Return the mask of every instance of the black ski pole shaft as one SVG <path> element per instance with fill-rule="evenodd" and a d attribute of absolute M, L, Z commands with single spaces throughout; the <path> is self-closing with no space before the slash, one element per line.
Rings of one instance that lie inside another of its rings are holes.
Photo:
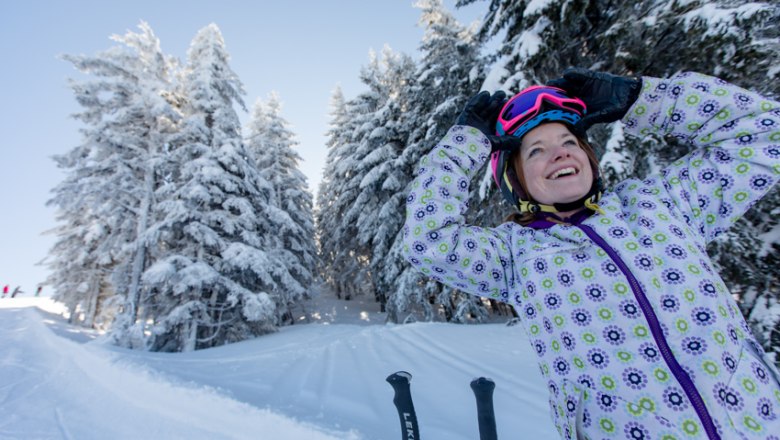
<path fill-rule="evenodd" d="M 480 440 L 497 440 L 497 434 L 495 417 L 493 403 L 493 392 L 495 388 L 495 383 L 490 379 L 482 377 L 473 380 L 470 384 L 476 398 Z"/>
<path fill-rule="evenodd" d="M 402 440 L 417 440 L 420 438 L 419 433 L 419 429 L 416 415 L 412 400 L 410 389 L 411 374 L 404 371 L 399 371 L 387 377 L 386 380 L 393 388 L 395 393 L 393 401 L 395 405 L 399 415 L 401 427 Z"/>

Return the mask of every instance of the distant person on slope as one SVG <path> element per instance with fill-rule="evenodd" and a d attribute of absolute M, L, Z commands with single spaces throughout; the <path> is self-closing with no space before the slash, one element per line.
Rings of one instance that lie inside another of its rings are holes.
<path fill-rule="evenodd" d="M 547 385 L 552 418 L 563 439 L 780 439 L 780 376 L 753 335 L 707 254 L 705 245 L 726 230 L 777 182 L 780 167 L 780 104 L 710 76 L 686 72 L 667 79 L 622 77 L 575 68 L 547 86 L 529 87 L 507 101 L 503 92 L 481 92 L 467 103 L 456 124 L 423 161 L 406 203 L 405 250 L 408 260 L 429 277 L 472 294 L 510 303 L 517 309 Z M 629 179 L 609 190 L 603 188 L 596 155 L 583 134 L 592 124 L 622 120 L 627 134 L 639 136 L 655 133 L 689 143 L 695 150 L 646 180 Z M 509 221 L 493 229 L 463 224 L 471 179 L 488 159 L 501 194 L 517 211 Z"/>
<path fill-rule="evenodd" d="M 18 294 L 21 294 L 25 292 L 21 291 L 21 290 L 20 286 L 17 286 L 13 291 L 11 295 L 11 298 L 15 298 Z"/>

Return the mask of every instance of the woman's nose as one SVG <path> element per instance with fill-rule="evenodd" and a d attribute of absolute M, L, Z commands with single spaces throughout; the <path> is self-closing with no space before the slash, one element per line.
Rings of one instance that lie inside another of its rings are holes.
<path fill-rule="evenodd" d="M 556 146 L 552 153 L 552 157 L 553 161 L 557 161 L 561 159 L 567 158 L 570 156 L 570 152 L 566 147 L 562 146 Z"/>

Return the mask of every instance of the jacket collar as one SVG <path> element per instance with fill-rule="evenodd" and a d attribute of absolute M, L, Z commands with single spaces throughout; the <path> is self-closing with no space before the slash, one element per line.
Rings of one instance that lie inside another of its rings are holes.
<path fill-rule="evenodd" d="M 584 209 L 566 218 L 560 218 L 555 213 L 543 212 L 537 213 L 536 218 L 527 226 L 535 229 L 547 229 L 558 224 L 569 225 L 578 225 L 591 216 L 594 212 L 589 209 Z"/>

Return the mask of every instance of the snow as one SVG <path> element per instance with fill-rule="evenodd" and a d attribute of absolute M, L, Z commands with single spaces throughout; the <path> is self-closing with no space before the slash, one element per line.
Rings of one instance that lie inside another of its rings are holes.
<path fill-rule="evenodd" d="M 611 128 L 611 134 L 607 141 L 604 149 L 605 151 L 600 160 L 600 165 L 602 169 L 610 168 L 615 175 L 624 175 L 626 172 L 626 157 L 617 151 L 625 139 L 622 123 L 614 123 Z"/>
<path fill-rule="evenodd" d="M 539 17 L 531 29 L 525 31 L 520 35 L 515 52 L 519 54 L 522 59 L 526 60 L 537 54 L 544 44 L 542 34 L 552 22 L 546 17 Z"/>
<path fill-rule="evenodd" d="M 554 4 L 554 0 L 531 0 L 527 5 L 524 10 L 524 15 L 527 17 L 543 13 L 545 9 Z"/>
<path fill-rule="evenodd" d="M 504 67 L 502 67 L 507 65 L 506 57 L 501 57 L 494 67 L 490 69 L 481 87 L 481 90 L 489 90 L 491 93 L 495 91 L 500 90 L 504 87 L 504 83 L 503 79 L 511 75 L 510 74 L 509 70 Z"/>
<path fill-rule="evenodd" d="M 707 3 L 683 15 L 686 28 L 689 29 L 694 25 L 701 23 L 705 31 L 705 36 L 717 36 L 724 33 L 731 32 L 740 32 L 741 29 L 731 28 L 736 18 L 743 20 L 750 20 L 757 14 L 765 10 L 766 5 L 751 2 L 739 6 L 735 8 L 725 8 L 712 4 Z"/>
<path fill-rule="evenodd" d="M 776 225 L 764 233 L 757 236 L 762 243 L 761 249 L 758 253 L 758 256 L 763 257 L 772 252 L 773 247 L 780 245 L 780 225 Z M 774 216 L 780 215 L 780 209 L 775 209 L 770 213 Z"/>
<path fill-rule="evenodd" d="M 548 415 L 546 390 L 538 371 L 535 358 L 520 327 L 501 324 L 463 325 L 440 323 L 386 325 L 376 303 L 365 299 L 350 302 L 320 296 L 304 306 L 307 311 L 295 310 L 299 323 L 253 340 L 189 353 L 153 353 L 127 350 L 103 343 L 96 333 L 68 326 L 61 314 L 62 307 L 46 298 L 0 299 L 0 384 L 0 439 L 126 439 L 149 438 L 182 439 L 386 439 L 399 437 L 400 424 L 393 402 L 393 390 L 384 378 L 395 371 L 405 370 L 413 374 L 411 389 L 423 439 L 478 439 L 475 401 L 468 383 L 480 375 L 496 381 L 494 398 L 499 439 L 517 437 L 521 431 L 523 438 L 550 439 L 558 438 Z"/>

